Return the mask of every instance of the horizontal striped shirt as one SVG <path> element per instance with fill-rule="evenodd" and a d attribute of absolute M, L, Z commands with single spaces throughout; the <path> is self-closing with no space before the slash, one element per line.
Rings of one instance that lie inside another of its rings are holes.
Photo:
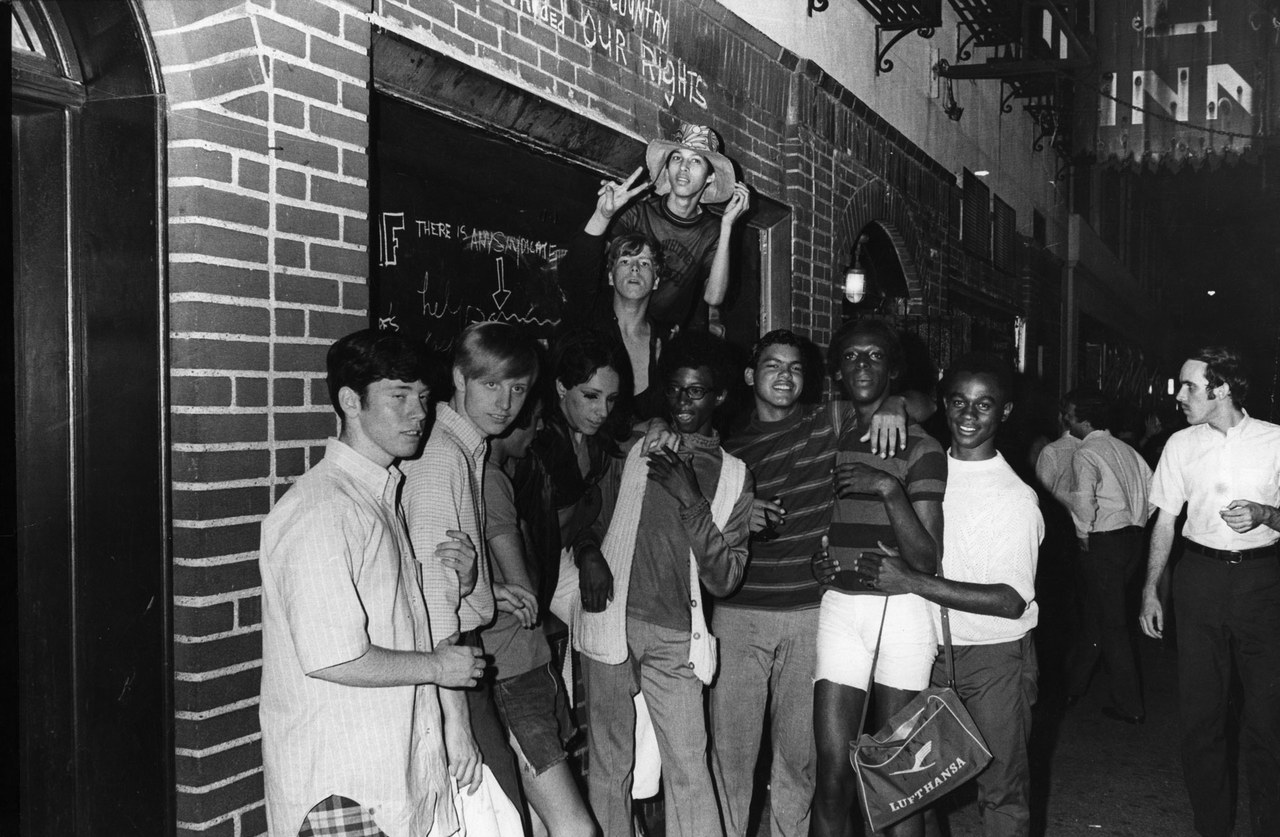
<path fill-rule="evenodd" d="M 947 459 L 940 445 L 917 424 L 909 422 L 907 446 L 893 457 L 885 460 L 870 452 L 870 443 L 858 440 L 862 433 L 854 421 L 841 427 L 837 463 L 861 462 L 893 475 L 901 482 L 911 503 L 933 501 L 941 503 L 945 494 L 947 475 Z M 879 550 L 878 541 L 895 548 L 898 544 L 884 504 L 878 496 L 867 493 L 836 501 L 830 533 L 830 551 L 833 558 L 852 559 L 855 552 Z"/>
<path fill-rule="evenodd" d="M 833 501 L 832 469 L 836 460 L 836 437 L 832 419 L 833 410 L 841 411 L 842 426 L 856 421 L 847 402 L 830 405 L 803 406 L 783 421 L 765 422 L 754 415 L 745 429 L 727 442 L 725 449 L 745 462 L 755 478 L 757 498 L 770 500 L 778 496 L 787 513 L 773 541 L 751 537 L 750 557 L 742 587 L 733 595 L 717 603 L 722 606 L 785 610 L 817 607 L 822 592 L 811 571 L 811 558 L 830 526 Z"/>

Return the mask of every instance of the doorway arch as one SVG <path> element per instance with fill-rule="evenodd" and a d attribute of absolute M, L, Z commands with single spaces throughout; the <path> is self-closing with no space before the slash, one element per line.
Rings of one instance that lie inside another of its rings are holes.
<path fill-rule="evenodd" d="M 7 410 L 16 443 L 4 493 L 5 538 L 13 547 L 18 575 L 20 822 L 34 834 L 163 834 L 173 832 L 170 604 L 165 423 L 163 226 L 160 81 L 140 11 L 134 2 L 60 3 L 19 0 L 9 5 L 17 37 L 11 47 L 11 153 L 14 281 L 9 298 L 15 339 L 6 346 Z"/>

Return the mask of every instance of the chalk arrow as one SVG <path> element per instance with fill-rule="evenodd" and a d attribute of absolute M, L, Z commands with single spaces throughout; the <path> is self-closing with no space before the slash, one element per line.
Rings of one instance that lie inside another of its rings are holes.
<path fill-rule="evenodd" d="M 498 309 L 502 310 L 511 293 L 511 292 L 505 289 L 505 268 L 503 259 L 500 257 L 495 259 L 498 282 L 498 290 L 492 294 Z"/>

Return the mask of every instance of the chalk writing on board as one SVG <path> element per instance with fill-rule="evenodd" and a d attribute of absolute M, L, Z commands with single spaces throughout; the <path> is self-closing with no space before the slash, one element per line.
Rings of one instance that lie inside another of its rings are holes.
<path fill-rule="evenodd" d="M 396 233 L 405 229 L 404 218 L 405 212 L 393 213 L 382 212 L 380 218 L 379 230 L 380 252 L 380 264 L 385 266 L 397 264 L 397 256 L 399 245 Z"/>

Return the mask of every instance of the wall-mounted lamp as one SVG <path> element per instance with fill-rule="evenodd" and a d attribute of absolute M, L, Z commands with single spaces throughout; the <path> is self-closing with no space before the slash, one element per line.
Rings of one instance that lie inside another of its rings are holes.
<path fill-rule="evenodd" d="M 861 266 L 860 257 L 862 247 L 866 240 L 866 235 L 860 235 L 855 246 L 853 263 L 844 272 L 844 296 L 850 302 L 856 304 L 861 302 L 867 294 L 868 286 L 866 272 Z"/>
<path fill-rule="evenodd" d="M 953 80 L 945 75 L 950 66 L 950 62 L 945 59 L 941 59 L 931 68 L 932 76 L 943 79 L 943 101 L 942 105 L 945 115 L 953 121 L 959 121 L 964 109 L 957 102 L 954 93 Z"/>

